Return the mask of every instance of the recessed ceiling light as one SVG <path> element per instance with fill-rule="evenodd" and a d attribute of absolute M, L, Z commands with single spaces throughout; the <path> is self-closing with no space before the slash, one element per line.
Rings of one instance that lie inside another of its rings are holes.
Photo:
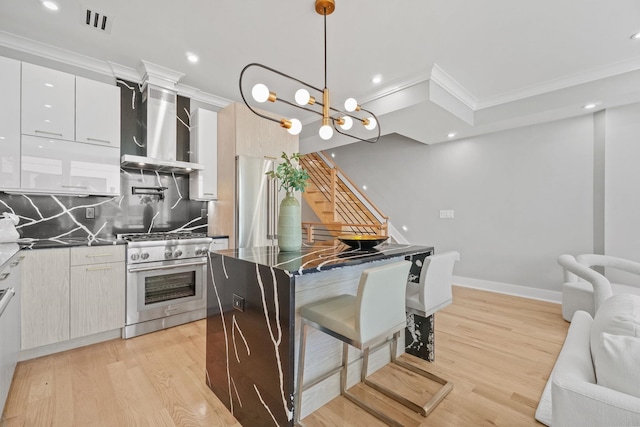
<path fill-rule="evenodd" d="M 380 83 L 382 80 L 382 76 L 378 75 L 377 75 L 373 77 L 372 80 L 373 83 L 376 84 Z"/>
<path fill-rule="evenodd" d="M 640 32 L 638 32 L 636 33 L 632 35 L 631 35 L 630 39 L 637 40 L 635 39 L 640 39 Z"/>
<path fill-rule="evenodd" d="M 50 10 L 55 11 L 59 10 L 59 6 L 55 2 L 48 0 L 46 0 L 42 2 L 42 5 L 46 8 Z"/>
<path fill-rule="evenodd" d="M 45 86 L 49 87 L 53 87 L 53 84 L 49 83 L 45 83 Z"/>
<path fill-rule="evenodd" d="M 581 108 L 586 109 L 591 109 L 595 108 L 598 104 L 599 103 L 590 103 L 585 105 Z"/>
<path fill-rule="evenodd" d="M 362 189 L 366 191 L 367 190 L 367 186 L 366 185 L 362 185 Z"/>
<path fill-rule="evenodd" d="M 332 152 L 331 155 L 332 158 L 335 158 L 335 153 Z"/>
<path fill-rule="evenodd" d="M 408 227 L 406 225 L 402 225 L 402 227 L 401 227 L 403 231 L 406 231 L 404 232 L 408 231 Z"/>
<path fill-rule="evenodd" d="M 188 61 L 192 63 L 196 63 L 199 61 L 199 57 L 195 54 L 190 52 L 187 52 L 186 54 Z"/>
<path fill-rule="evenodd" d="M 448 138 L 452 138 L 456 136 L 458 134 L 455 132 L 450 132 L 447 136 Z"/>

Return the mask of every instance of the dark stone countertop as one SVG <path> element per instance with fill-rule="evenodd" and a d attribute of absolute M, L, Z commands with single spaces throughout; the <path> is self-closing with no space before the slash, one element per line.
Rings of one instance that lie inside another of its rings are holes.
<path fill-rule="evenodd" d="M 84 246 L 101 246 L 126 244 L 126 241 L 120 239 L 116 239 L 112 237 L 97 238 L 92 240 L 86 237 L 61 237 L 63 238 L 51 239 L 33 239 L 27 238 L 19 239 L 17 243 L 20 245 L 20 249 L 38 249 L 61 248 Z"/>
<path fill-rule="evenodd" d="M 328 246 L 326 244 L 303 247 L 300 251 L 290 252 L 281 252 L 277 246 L 222 250 L 214 252 L 217 254 L 280 269 L 294 275 L 301 275 L 361 264 L 395 257 L 419 254 L 433 250 L 433 247 L 402 244 L 396 244 L 384 243 L 371 250 L 355 250 L 346 245 L 340 244 Z"/>

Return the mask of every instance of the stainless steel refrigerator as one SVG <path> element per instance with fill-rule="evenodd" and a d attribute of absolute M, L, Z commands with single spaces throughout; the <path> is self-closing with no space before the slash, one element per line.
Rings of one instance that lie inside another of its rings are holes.
<path fill-rule="evenodd" d="M 286 195 L 284 191 L 279 190 L 280 181 L 268 177 L 267 172 L 274 170 L 279 163 L 279 159 L 267 158 L 256 158 L 241 156 L 236 156 L 236 248 L 246 248 L 275 245 L 277 244 L 277 227 L 280 202 Z"/>

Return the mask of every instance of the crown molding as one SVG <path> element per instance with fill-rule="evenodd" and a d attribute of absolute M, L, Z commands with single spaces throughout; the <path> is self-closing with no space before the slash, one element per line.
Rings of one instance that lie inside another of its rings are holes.
<path fill-rule="evenodd" d="M 128 67 L 109 61 L 107 62 L 111 68 L 113 75 L 117 78 L 123 79 L 132 82 L 140 84 L 142 83 L 142 79 L 139 73 L 135 69 Z"/>
<path fill-rule="evenodd" d="M 194 87 L 178 83 L 176 87 L 178 95 L 184 96 L 196 101 L 202 102 L 208 104 L 222 108 L 224 108 L 234 102 L 231 100 L 208 93 L 200 90 Z"/>
<path fill-rule="evenodd" d="M 382 91 L 369 96 L 360 100 L 360 105 L 364 105 L 404 90 L 421 84 L 426 82 L 430 79 L 424 77 L 423 75 L 415 75 L 411 77 L 397 82 L 386 89 Z"/>
<path fill-rule="evenodd" d="M 547 81 L 543 83 L 530 86 L 523 89 L 513 91 L 500 95 L 488 98 L 478 103 L 478 109 L 482 109 L 496 106 L 564 89 L 582 84 L 588 83 L 622 74 L 629 72 L 640 70 L 640 57 L 618 62 L 614 64 L 596 68 L 583 72 Z"/>
<path fill-rule="evenodd" d="M 179 95 L 188 97 L 201 102 L 222 108 L 228 106 L 232 101 L 200 90 L 193 87 L 177 83 L 185 74 L 142 60 L 138 70 L 113 62 L 100 60 L 33 40 L 0 30 L 0 45 L 10 49 L 59 62 L 108 76 L 122 79 L 140 84 L 150 75 L 153 79 L 152 83 L 175 90 Z"/>
<path fill-rule="evenodd" d="M 478 99 L 439 66 L 435 62 L 432 68 L 430 80 L 435 83 L 471 110 L 475 111 L 479 103 Z"/>
<path fill-rule="evenodd" d="M 105 61 L 98 60 L 78 53 L 56 47 L 29 39 L 10 33 L 4 31 L 0 31 L 0 45 L 15 50 L 55 61 L 60 62 L 101 74 L 113 76 L 111 68 Z"/>

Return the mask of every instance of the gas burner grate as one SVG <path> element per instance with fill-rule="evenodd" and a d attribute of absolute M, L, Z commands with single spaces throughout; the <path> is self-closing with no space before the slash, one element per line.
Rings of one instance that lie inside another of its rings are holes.
<path fill-rule="evenodd" d="M 185 232 L 153 232 L 151 233 L 137 233 L 121 234 L 117 236 L 120 239 L 131 242 L 146 241 L 179 240 L 186 239 L 203 238 L 207 237 L 205 233 Z"/>

